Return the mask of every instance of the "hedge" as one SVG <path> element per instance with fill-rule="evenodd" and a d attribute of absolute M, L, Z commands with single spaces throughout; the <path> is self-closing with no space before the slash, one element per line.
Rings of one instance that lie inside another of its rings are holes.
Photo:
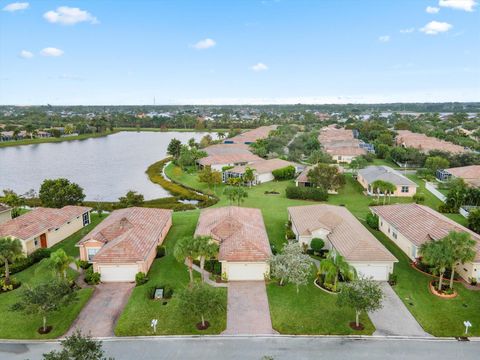
<path fill-rule="evenodd" d="M 10 265 L 9 270 L 10 270 L 10 274 L 14 274 L 20 272 L 24 270 L 45 258 L 50 257 L 51 250 L 47 248 L 40 248 L 35 251 L 26 257 L 19 260 Z M 3 265 L 0 269 L 0 277 L 5 275 L 5 269 Z"/>
<path fill-rule="evenodd" d="M 286 188 L 286 197 L 290 199 L 315 200 L 313 201 L 326 201 L 328 198 L 328 192 L 321 188 L 305 187 L 298 187 L 291 185 Z"/>
<path fill-rule="evenodd" d="M 293 179 L 295 176 L 296 171 L 294 166 L 290 165 L 288 166 L 283 168 L 277 169 L 272 171 L 272 175 L 274 176 L 275 180 L 286 180 Z"/>

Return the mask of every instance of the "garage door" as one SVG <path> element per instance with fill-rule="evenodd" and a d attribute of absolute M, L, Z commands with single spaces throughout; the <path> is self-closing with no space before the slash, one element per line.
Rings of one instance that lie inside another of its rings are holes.
<path fill-rule="evenodd" d="M 374 280 L 381 281 L 387 281 L 388 279 L 388 270 L 389 266 L 388 265 L 380 264 L 360 264 L 362 265 L 353 264 L 357 271 L 358 275 L 362 275 L 368 277 L 373 277 Z"/>
<path fill-rule="evenodd" d="M 135 276 L 138 271 L 138 265 L 119 265 L 117 266 L 111 265 L 107 266 L 99 266 L 99 271 L 101 275 L 101 282 L 130 282 L 135 281 Z"/>
<path fill-rule="evenodd" d="M 242 281 L 261 280 L 265 280 L 266 264 L 264 263 L 228 263 L 228 272 L 227 276 L 229 281 Z"/>

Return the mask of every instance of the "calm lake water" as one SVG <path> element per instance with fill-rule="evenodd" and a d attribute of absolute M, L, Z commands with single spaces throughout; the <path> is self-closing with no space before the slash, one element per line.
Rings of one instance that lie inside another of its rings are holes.
<path fill-rule="evenodd" d="M 78 184 L 83 187 L 87 200 L 115 201 L 129 190 L 135 190 L 144 195 L 146 199 L 151 199 L 170 196 L 167 192 L 159 186 L 150 182 L 145 172 L 148 166 L 166 156 L 166 149 L 171 139 L 175 138 L 185 143 L 192 137 L 198 141 L 207 133 L 169 132 L 122 132 L 105 137 L 88 139 L 80 141 L 72 141 L 0 148 L 0 192 L 4 189 L 11 189 L 22 194 L 32 189 L 38 192 L 40 186 L 44 179 L 64 177 Z"/>

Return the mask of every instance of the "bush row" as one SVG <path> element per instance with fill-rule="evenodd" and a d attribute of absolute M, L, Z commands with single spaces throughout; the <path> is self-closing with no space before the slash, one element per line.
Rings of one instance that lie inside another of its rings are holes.
<path fill-rule="evenodd" d="M 321 188 L 305 187 L 298 187 L 291 185 L 286 188 L 286 197 L 290 199 L 315 200 L 313 201 L 326 201 L 328 198 L 328 192 Z"/>
<path fill-rule="evenodd" d="M 47 248 L 40 248 L 35 251 L 31 254 L 26 257 L 21 259 L 10 265 L 9 270 L 10 270 L 10 274 L 14 274 L 22 271 L 45 258 L 50 257 L 51 250 Z M 3 265 L 0 269 L 0 276 L 4 276 L 5 270 Z"/>
<path fill-rule="evenodd" d="M 294 166 L 290 165 L 288 166 L 283 168 L 277 169 L 272 171 L 272 175 L 274 176 L 275 180 L 286 180 L 293 179 L 295 176 L 296 171 Z"/>

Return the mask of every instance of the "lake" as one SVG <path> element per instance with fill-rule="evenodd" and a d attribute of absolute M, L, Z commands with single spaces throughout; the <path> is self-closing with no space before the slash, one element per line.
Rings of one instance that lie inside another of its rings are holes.
<path fill-rule="evenodd" d="M 207 133 L 189 132 L 121 132 L 109 136 L 76 141 L 70 141 L 0 148 L 0 192 L 4 189 L 11 189 L 21 194 L 33 189 L 37 192 L 44 179 L 66 178 L 82 186 L 86 195 L 86 200 L 115 201 L 129 190 L 134 190 L 144 195 L 146 200 L 170 196 L 168 192 L 159 186 L 150 182 L 145 172 L 149 165 L 166 157 L 167 147 L 171 139 L 175 138 L 185 143 L 192 137 L 198 141 Z"/>

